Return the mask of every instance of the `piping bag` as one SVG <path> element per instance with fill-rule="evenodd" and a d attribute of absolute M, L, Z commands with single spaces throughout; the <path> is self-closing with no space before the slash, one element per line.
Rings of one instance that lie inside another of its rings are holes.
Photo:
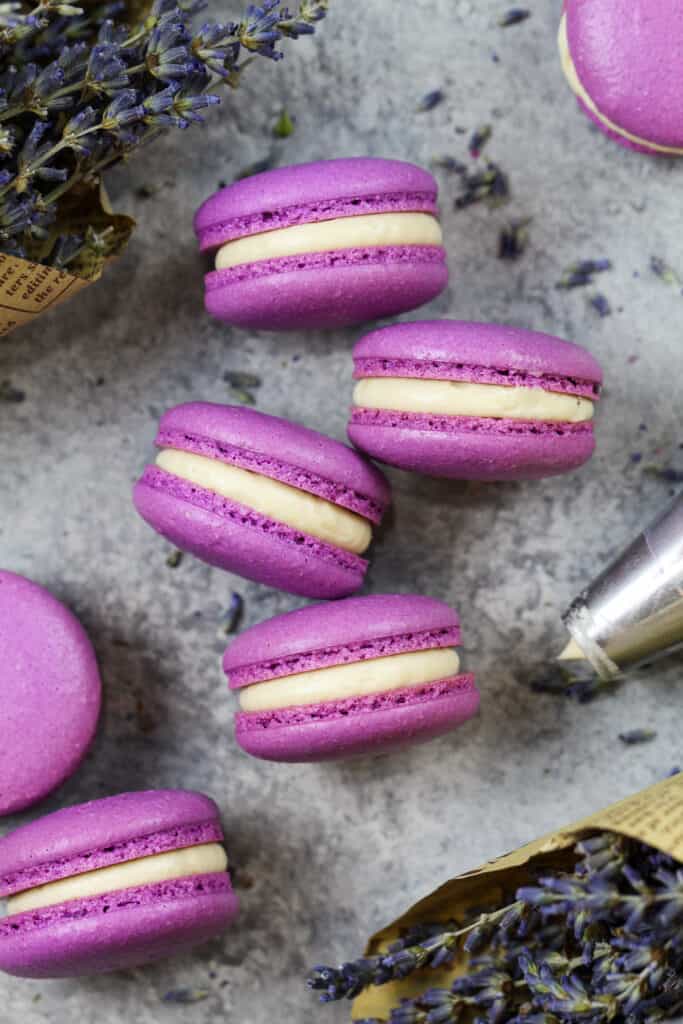
<path fill-rule="evenodd" d="M 574 601 L 562 617 L 572 639 L 559 657 L 558 661 L 588 660 L 602 681 L 613 680 L 627 670 L 683 647 L 683 491 Z"/>

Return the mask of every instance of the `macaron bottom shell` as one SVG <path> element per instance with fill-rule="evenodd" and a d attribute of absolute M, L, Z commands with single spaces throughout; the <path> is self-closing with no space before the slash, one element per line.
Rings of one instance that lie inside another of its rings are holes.
<path fill-rule="evenodd" d="M 148 467 L 134 489 L 134 503 L 141 516 L 157 531 L 178 547 L 193 554 L 209 564 L 259 582 L 300 596 L 321 599 L 345 596 L 354 592 L 362 585 L 367 565 L 363 558 L 299 532 L 243 506 L 196 487 L 153 467 Z"/>
<path fill-rule="evenodd" d="M 23 913 L 0 921 L 0 969 L 11 975 L 28 978 L 60 978 L 94 975 L 143 965 L 189 949 L 221 933 L 237 917 L 239 905 L 227 874 L 193 877 L 120 891 L 103 896 L 71 901 L 40 910 Z"/>
<path fill-rule="evenodd" d="M 254 713 L 239 712 L 236 716 L 236 739 L 241 748 L 251 755 L 267 760 L 298 763 L 334 760 L 382 753 L 440 736 L 456 728 L 478 712 L 480 699 L 472 674 L 461 674 L 422 686 L 333 702 Z"/>
<path fill-rule="evenodd" d="M 590 459 L 596 446 L 592 424 L 565 424 L 456 417 L 444 417 L 376 410 L 354 409 L 347 432 L 352 443 L 363 452 L 384 463 L 421 474 L 454 479 L 488 481 L 531 480 L 564 473 L 576 469 Z"/>
<path fill-rule="evenodd" d="M 205 278 L 205 307 L 208 313 L 220 320 L 243 327 L 275 330 L 329 328 L 343 327 L 409 311 L 431 300 L 446 287 L 448 276 L 444 250 L 439 247 L 404 246 L 391 249 L 354 249 L 269 260 L 211 272 Z"/>

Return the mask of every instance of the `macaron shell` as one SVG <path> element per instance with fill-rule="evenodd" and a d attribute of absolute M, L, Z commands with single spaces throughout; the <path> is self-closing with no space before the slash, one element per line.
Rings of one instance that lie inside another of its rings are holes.
<path fill-rule="evenodd" d="M 0 571 L 0 662 L 2 677 L 3 722 L 0 749 L 0 816 L 20 811 L 44 798 L 75 772 L 94 739 L 101 706 L 101 683 L 94 650 L 86 632 L 73 614 L 41 586 L 13 573 Z"/>
<path fill-rule="evenodd" d="M 355 555 L 333 547 L 235 504 L 164 474 L 169 480 L 160 480 L 153 469 L 147 469 L 135 487 L 133 498 L 138 512 L 154 529 L 178 547 L 193 554 L 209 564 L 278 589 L 301 596 L 320 599 L 342 597 L 354 592 L 362 585 L 368 562 Z M 206 500 L 207 508 L 194 503 L 198 498 Z M 213 511 L 211 506 L 220 509 L 222 514 Z"/>
<path fill-rule="evenodd" d="M 664 146 L 683 147 L 683 94 L 681 90 L 681 68 L 683 64 L 683 19 L 679 0 L 568 0 L 565 7 L 569 48 L 579 79 L 599 111 L 615 124 L 637 137 Z"/>
<path fill-rule="evenodd" d="M 333 664 L 338 664 L 424 648 L 423 637 L 429 637 L 429 646 L 457 645 L 460 641 L 459 619 L 455 611 L 443 602 L 426 596 L 406 594 L 373 594 L 291 611 L 257 624 L 242 632 L 227 648 L 223 660 L 223 669 L 230 677 L 231 688 L 235 689 L 256 681 Z"/>
<path fill-rule="evenodd" d="M 405 246 L 394 249 L 347 250 L 252 264 L 234 269 L 210 272 L 206 277 L 205 306 L 208 313 L 220 320 L 243 327 L 274 330 L 307 329 L 324 329 L 353 325 L 399 314 L 417 308 L 440 294 L 449 282 L 444 250 L 438 247 Z"/>
<path fill-rule="evenodd" d="M 586 115 L 601 131 L 605 135 L 611 140 L 630 150 L 648 155 L 661 156 L 665 155 L 660 150 L 654 149 L 648 146 L 635 143 L 629 139 L 615 131 L 607 127 L 579 97 L 577 97 L 577 102 L 580 108 Z"/>
<path fill-rule="evenodd" d="M 222 835 L 217 807 L 213 800 L 199 793 L 183 790 L 151 790 L 125 793 L 65 808 L 21 826 L 0 839 L 0 896 L 66 876 L 74 871 L 90 870 L 140 856 L 147 856 L 169 849 L 220 839 Z M 188 836 L 189 832 L 209 826 L 211 839 L 204 833 Z M 178 836 L 173 846 L 159 836 Z M 148 837 L 158 837 L 151 843 Z"/>
<path fill-rule="evenodd" d="M 531 480 L 564 473 L 580 467 L 591 457 L 595 447 L 593 428 L 559 429 L 557 424 L 522 424 L 518 421 L 486 420 L 467 420 L 468 430 L 464 428 L 466 418 L 426 417 L 370 411 L 363 422 L 350 421 L 348 428 L 348 437 L 360 450 L 384 463 L 421 474 L 454 479 L 488 481 Z"/>
<path fill-rule="evenodd" d="M 424 687 L 417 692 L 401 691 L 337 703 L 345 706 L 337 708 L 333 705 L 313 705 L 306 709 L 288 709 L 270 714 L 272 721 L 268 723 L 268 713 L 257 716 L 264 723 L 260 727 L 249 721 L 253 716 L 241 713 L 236 716 L 236 739 L 241 748 L 253 756 L 279 762 L 314 762 L 377 754 L 434 738 L 454 729 L 476 714 L 479 707 L 479 695 L 471 675 L 460 676 Z M 287 725 L 287 711 L 293 721 Z"/>
<path fill-rule="evenodd" d="M 87 900 L 75 901 L 0 922 L 0 969 L 12 975 L 29 978 L 55 978 L 91 975 L 138 966 L 179 953 L 221 933 L 237 917 L 239 906 L 227 875 L 202 876 L 128 890 Z"/>
<path fill-rule="evenodd" d="M 425 362 L 452 363 L 524 372 L 535 376 L 566 377 L 601 384 L 603 377 L 601 367 L 591 353 L 579 345 L 539 332 L 496 324 L 444 319 L 397 324 L 371 331 L 359 340 L 353 350 L 353 359 L 408 359 Z"/>
<path fill-rule="evenodd" d="M 345 444 L 298 424 L 248 408 L 194 401 L 173 407 L 162 416 L 156 442 L 159 447 L 168 446 L 171 438 L 174 445 L 183 445 L 182 434 L 188 435 L 187 450 L 195 450 L 191 442 L 192 438 L 204 438 L 216 445 L 243 450 L 246 454 L 255 452 L 254 465 L 241 461 L 242 465 L 307 490 L 307 480 L 296 476 L 297 469 L 316 475 L 327 483 L 327 489 L 317 488 L 313 493 L 378 521 L 383 508 L 390 500 L 391 495 L 389 483 L 383 473 Z M 275 462 L 289 466 L 289 474 L 278 470 Z M 267 459 L 274 460 L 270 467 Z M 367 507 L 370 502 L 376 507 Z"/>
<path fill-rule="evenodd" d="M 422 210 L 436 213 L 437 183 L 430 173 L 408 162 L 367 157 L 320 161 L 275 169 L 251 176 L 220 190 L 204 202 L 195 215 L 194 228 L 203 250 L 217 246 L 234 237 L 304 222 L 327 220 L 340 216 L 397 210 Z"/>

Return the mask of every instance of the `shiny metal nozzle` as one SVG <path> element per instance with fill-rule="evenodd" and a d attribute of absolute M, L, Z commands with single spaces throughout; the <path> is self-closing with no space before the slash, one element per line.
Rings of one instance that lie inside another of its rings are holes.
<path fill-rule="evenodd" d="M 578 649 L 593 666 L 602 680 L 611 680 L 629 668 L 650 661 L 683 645 L 683 493 L 674 501 L 592 584 L 578 596 L 562 618 Z M 576 654 L 576 647 L 562 654 Z"/>

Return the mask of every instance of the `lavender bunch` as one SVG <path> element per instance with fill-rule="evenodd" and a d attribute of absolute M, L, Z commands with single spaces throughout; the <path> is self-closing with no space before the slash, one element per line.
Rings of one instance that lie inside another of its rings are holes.
<path fill-rule="evenodd" d="M 204 109 L 220 102 L 217 87 L 235 87 L 245 66 L 258 56 L 277 61 L 283 56 L 278 43 L 312 33 L 327 11 L 328 0 L 300 0 L 296 14 L 276 0 L 266 0 L 260 6 L 250 4 L 239 21 L 220 23 L 208 20 L 193 29 L 194 18 L 205 6 L 206 0 L 154 0 L 150 9 L 133 13 L 136 0 L 75 0 L 38 0 L 35 6 L 22 2 L 0 2 L 0 251 L 60 267 L 73 266 L 87 249 L 106 255 L 113 230 L 60 231 L 60 219 L 67 196 L 96 188 L 104 171 L 172 128 L 184 130 L 202 122 Z"/>
<path fill-rule="evenodd" d="M 415 998 L 402 1000 L 390 1013 L 390 1024 L 450 1024 L 471 1019 L 476 1024 L 647 1024 L 675 1014 L 683 1008 L 683 867 L 671 858 L 639 842 L 610 833 L 601 833 L 576 845 L 577 861 L 573 871 L 541 874 L 533 885 L 521 887 L 508 905 L 486 912 L 470 922 L 434 925 L 410 931 L 384 953 L 343 964 L 340 968 L 315 967 L 308 979 L 308 987 L 321 992 L 321 1003 L 355 997 L 364 987 L 404 978 L 419 969 L 445 967 L 458 957 L 465 958 L 465 972 L 447 988 L 428 988 Z"/>

